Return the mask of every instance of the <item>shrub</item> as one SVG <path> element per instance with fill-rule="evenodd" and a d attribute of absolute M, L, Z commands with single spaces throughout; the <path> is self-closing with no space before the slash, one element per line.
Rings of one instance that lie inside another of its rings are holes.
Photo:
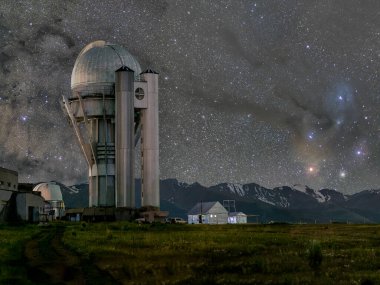
<path fill-rule="evenodd" d="M 310 244 L 308 250 L 307 250 L 309 265 L 313 270 L 316 270 L 320 268 L 323 258 L 322 250 L 321 246 L 319 242 L 315 240 L 313 240 Z"/>
<path fill-rule="evenodd" d="M 106 236 L 107 240 L 112 240 L 113 238 L 112 229 L 111 231 L 108 227 L 106 230 Z"/>

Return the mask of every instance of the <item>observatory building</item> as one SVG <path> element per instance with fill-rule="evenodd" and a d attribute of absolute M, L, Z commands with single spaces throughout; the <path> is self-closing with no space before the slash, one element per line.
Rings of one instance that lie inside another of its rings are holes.
<path fill-rule="evenodd" d="M 44 213 L 50 214 L 54 219 L 61 218 L 64 216 L 65 212 L 65 207 L 62 195 L 61 187 L 57 184 L 54 182 L 50 182 L 48 183 L 41 183 L 37 185 L 33 188 L 33 192 L 36 193 L 36 192 L 40 192 L 41 197 L 43 197 L 46 202 L 44 209 Z"/>
<path fill-rule="evenodd" d="M 96 41 L 89 44 L 82 50 L 77 58 L 72 72 L 71 81 L 72 94 L 67 98 L 63 97 L 65 109 L 69 117 L 89 168 L 89 207 L 135 207 L 135 147 L 140 141 L 141 157 L 141 206 L 152 206 L 159 209 L 159 165 L 158 114 L 158 73 L 148 69 L 142 72 L 138 61 L 122 46 L 101 41 Z"/>

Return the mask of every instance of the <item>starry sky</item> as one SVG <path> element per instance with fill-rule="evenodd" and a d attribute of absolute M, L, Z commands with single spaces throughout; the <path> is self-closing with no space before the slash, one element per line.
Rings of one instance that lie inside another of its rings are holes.
<path fill-rule="evenodd" d="M 266 187 L 300 184 L 306 184 L 313 188 L 333 188 L 345 193 L 352 193 L 371 188 L 380 188 L 380 148 L 378 143 L 380 136 L 380 86 L 379 82 L 380 60 L 380 1 L 337 0 L 333 1 L 286 1 L 160 0 L 110 1 L 78 0 L 29 1 L 1 0 L 0 12 L 0 166 L 18 170 L 20 182 L 32 182 L 58 180 L 69 185 L 87 180 L 87 166 L 78 146 L 74 133 L 61 107 L 61 96 L 70 94 L 70 76 L 76 58 L 82 48 L 90 42 L 101 39 L 125 46 L 139 61 L 142 68 L 150 67 L 160 72 L 160 164 L 161 178 L 174 178 L 189 183 L 197 181 L 205 186 L 225 182 L 245 183 L 254 182 Z"/>

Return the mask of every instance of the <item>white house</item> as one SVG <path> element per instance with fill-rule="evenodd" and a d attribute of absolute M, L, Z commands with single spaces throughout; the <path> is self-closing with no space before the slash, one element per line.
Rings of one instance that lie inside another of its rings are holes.
<path fill-rule="evenodd" d="M 247 223 L 247 215 L 241 212 L 230 212 L 228 215 L 228 223 L 231 224 L 238 224 Z"/>
<path fill-rule="evenodd" d="M 228 212 L 220 203 L 216 201 L 217 202 L 201 202 L 196 204 L 188 213 L 188 224 L 197 224 L 201 223 L 206 224 L 227 224 L 228 220 Z"/>

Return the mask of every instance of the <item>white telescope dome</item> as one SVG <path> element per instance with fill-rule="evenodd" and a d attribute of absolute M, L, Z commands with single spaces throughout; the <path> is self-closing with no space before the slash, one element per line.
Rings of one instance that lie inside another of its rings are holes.
<path fill-rule="evenodd" d="M 62 195 L 62 193 L 59 185 L 58 185 L 53 182 L 48 182 L 50 183 L 41 183 L 34 187 L 33 191 L 36 191 L 41 192 L 41 196 L 47 201 L 61 201 L 63 200 Z"/>
<path fill-rule="evenodd" d="M 86 89 L 90 89 L 101 92 L 105 89 L 109 89 L 109 87 L 113 86 L 115 82 L 115 71 L 122 66 L 127 66 L 135 72 L 135 76 L 138 76 L 141 72 L 141 68 L 137 60 L 122 46 L 99 40 L 100 41 L 95 41 L 87 45 L 80 53 L 76 60 L 71 77 L 71 89 L 74 91 L 80 91 Z"/>

